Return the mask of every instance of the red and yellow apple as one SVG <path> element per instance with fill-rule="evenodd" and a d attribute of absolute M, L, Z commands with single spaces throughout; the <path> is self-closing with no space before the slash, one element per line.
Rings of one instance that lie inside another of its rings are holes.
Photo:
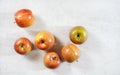
<path fill-rule="evenodd" d="M 18 39 L 17 39 L 14 44 L 14 48 L 17 53 L 22 54 L 22 55 L 27 54 L 31 51 L 33 47 L 32 44 L 29 39 L 25 38 L 26 37 L 22 37 Z"/>
<path fill-rule="evenodd" d="M 63 47 L 61 51 L 63 59 L 67 61 L 68 62 L 73 62 L 77 60 L 80 56 L 80 51 L 76 45 L 72 44 L 67 44 L 67 45 Z"/>
<path fill-rule="evenodd" d="M 44 59 L 44 65 L 49 68 L 55 68 L 59 66 L 61 62 L 61 61 L 58 54 L 54 52 L 47 52 L 49 53 L 45 54 Z"/>
<path fill-rule="evenodd" d="M 55 40 L 54 35 L 47 31 L 42 31 L 38 33 L 37 34 L 35 38 L 35 45 L 40 49 L 44 50 L 48 50 L 53 47 L 53 46 L 55 42 Z"/>
<path fill-rule="evenodd" d="M 85 42 L 87 40 L 88 34 L 87 30 L 82 26 L 77 26 L 73 28 L 72 29 L 70 32 L 69 36 L 71 41 L 76 44 L 81 44 Z"/>
<path fill-rule="evenodd" d="M 16 23 L 18 26 L 23 28 L 31 26 L 34 22 L 34 20 L 35 20 L 31 10 L 27 9 L 21 9 L 17 11 L 14 16 Z"/>

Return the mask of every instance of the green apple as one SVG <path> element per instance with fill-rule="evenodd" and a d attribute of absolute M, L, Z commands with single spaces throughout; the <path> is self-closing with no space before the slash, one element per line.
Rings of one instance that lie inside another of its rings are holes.
<path fill-rule="evenodd" d="M 73 28 L 72 29 L 70 32 L 69 36 L 71 41 L 76 44 L 81 44 L 85 42 L 87 40 L 88 34 L 87 30 L 82 26 L 77 26 Z"/>

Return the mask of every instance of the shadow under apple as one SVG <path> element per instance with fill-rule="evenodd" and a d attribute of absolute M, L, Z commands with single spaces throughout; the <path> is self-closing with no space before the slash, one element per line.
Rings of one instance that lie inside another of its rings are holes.
<path fill-rule="evenodd" d="M 35 16 L 35 20 L 34 24 L 29 27 L 23 29 L 30 34 L 30 35 L 35 36 L 38 32 L 46 29 L 46 25 L 44 21 L 39 17 L 36 15 Z"/>
<path fill-rule="evenodd" d="M 46 52 L 38 50 L 34 50 L 32 51 L 27 55 L 24 56 L 25 58 L 29 63 L 29 65 L 27 65 L 27 67 L 28 69 L 36 71 L 36 70 L 40 71 L 38 70 L 45 70 L 45 67 L 43 63 L 43 57 L 45 53 Z"/>
<path fill-rule="evenodd" d="M 87 72 L 95 69 L 96 65 L 95 67 L 96 64 L 101 62 L 100 59 L 102 55 L 101 53 L 103 49 L 102 48 L 102 43 L 99 38 L 99 37 L 94 34 L 93 33 L 89 31 L 89 33 L 88 38 L 84 44 L 83 43 L 81 47 L 80 45 L 81 54 L 79 60 L 78 58 L 78 62 L 75 62 L 74 66 L 72 66 L 79 69 L 83 72 Z"/>
<path fill-rule="evenodd" d="M 46 52 L 56 52 L 59 56 L 62 62 L 64 61 L 63 57 L 62 56 L 61 51 L 63 47 L 63 45 L 57 37 L 55 35 L 55 43 L 53 47 L 48 51 Z"/>
<path fill-rule="evenodd" d="M 36 61 L 40 59 L 41 55 L 41 54 L 38 50 L 34 50 L 29 53 L 30 54 L 25 55 L 25 58 L 29 59 L 31 61 Z"/>

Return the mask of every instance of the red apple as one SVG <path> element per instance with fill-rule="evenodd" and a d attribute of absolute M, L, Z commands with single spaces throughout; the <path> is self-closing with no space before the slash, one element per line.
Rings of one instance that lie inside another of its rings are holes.
<path fill-rule="evenodd" d="M 80 51 L 76 45 L 72 44 L 68 44 L 62 48 L 61 52 L 64 59 L 65 60 L 69 62 L 73 62 L 77 60 L 80 56 Z"/>
<path fill-rule="evenodd" d="M 26 37 L 22 37 L 18 39 L 17 39 L 14 44 L 14 48 L 17 53 L 24 55 L 24 54 L 28 54 L 32 49 L 32 44 L 29 39 L 25 38 Z"/>
<path fill-rule="evenodd" d="M 80 44 L 84 43 L 87 39 L 88 34 L 86 29 L 82 26 L 77 26 L 73 28 L 70 32 L 70 36 L 69 36 L 71 41 L 76 44 Z"/>
<path fill-rule="evenodd" d="M 27 9 L 21 9 L 17 11 L 14 16 L 15 18 L 15 20 L 18 26 L 23 28 L 31 26 L 34 22 L 34 17 L 31 10 Z"/>
<path fill-rule="evenodd" d="M 60 59 L 57 53 L 53 52 L 48 52 L 50 53 L 45 54 L 44 59 L 44 65 L 49 68 L 55 68 L 59 66 L 61 61 L 60 60 Z"/>
<path fill-rule="evenodd" d="M 55 42 L 55 40 L 54 35 L 47 31 L 42 31 L 38 33 L 35 38 L 35 45 L 40 49 L 44 50 L 48 50 L 53 47 L 53 46 Z"/>

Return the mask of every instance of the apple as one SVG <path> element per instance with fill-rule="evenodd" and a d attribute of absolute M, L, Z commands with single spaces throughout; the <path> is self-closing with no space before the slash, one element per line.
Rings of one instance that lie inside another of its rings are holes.
<path fill-rule="evenodd" d="M 25 38 L 26 37 L 22 37 L 18 39 L 17 39 L 14 44 L 14 48 L 16 52 L 22 55 L 27 54 L 31 51 L 33 47 L 32 44 L 29 39 Z"/>
<path fill-rule="evenodd" d="M 23 28 L 31 26 L 34 22 L 34 20 L 35 20 L 31 10 L 27 9 L 21 9 L 17 11 L 14 16 L 16 23 L 18 26 Z"/>
<path fill-rule="evenodd" d="M 67 61 L 68 62 L 73 62 L 77 60 L 80 56 L 80 51 L 76 45 L 72 44 L 68 44 L 66 45 L 62 48 L 61 52 L 63 59 Z"/>
<path fill-rule="evenodd" d="M 35 44 L 39 49 L 44 50 L 48 50 L 53 47 L 53 46 L 55 42 L 55 40 L 54 35 L 47 31 L 40 31 L 42 32 L 38 32 L 35 38 Z"/>
<path fill-rule="evenodd" d="M 77 26 L 73 28 L 72 29 L 70 32 L 69 36 L 71 41 L 76 44 L 80 44 L 84 43 L 87 39 L 88 35 L 87 30 L 82 26 Z"/>
<path fill-rule="evenodd" d="M 60 65 L 61 61 L 59 55 L 55 52 L 47 52 L 49 53 L 45 54 L 44 59 L 44 65 L 49 68 L 56 68 Z"/>

